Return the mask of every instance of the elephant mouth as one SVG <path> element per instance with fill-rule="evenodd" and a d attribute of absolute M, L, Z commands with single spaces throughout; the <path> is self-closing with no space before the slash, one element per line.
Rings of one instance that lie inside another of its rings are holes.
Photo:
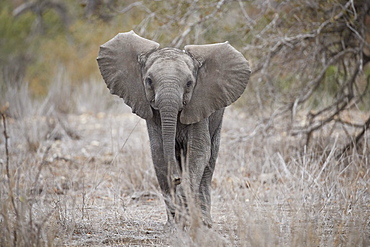
<path fill-rule="evenodd" d="M 150 105 L 152 109 L 159 111 L 159 107 L 155 102 L 153 99 L 151 102 L 150 100 Z"/>

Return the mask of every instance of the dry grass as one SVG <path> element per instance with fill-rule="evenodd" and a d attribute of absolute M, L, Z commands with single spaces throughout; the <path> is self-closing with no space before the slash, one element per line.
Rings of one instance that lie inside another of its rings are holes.
<path fill-rule="evenodd" d="M 169 232 L 162 226 L 166 220 L 165 208 L 158 188 L 151 161 L 145 123 L 121 105 L 121 100 L 113 99 L 104 87 L 96 83 L 86 84 L 77 89 L 69 86 L 66 78 L 59 77 L 52 87 L 47 98 L 40 102 L 29 98 L 26 88 L 11 92 L 0 103 L 9 102 L 6 120 L 7 128 L 1 123 L 0 152 L 0 246 L 121 246 L 125 245 L 142 246 L 363 246 L 370 246 L 369 144 L 370 136 L 366 133 L 364 146 L 346 156 L 336 157 L 342 145 L 340 129 L 330 140 L 325 131 L 316 137 L 314 147 L 300 148 L 300 139 L 293 139 L 284 132 L 284 121 L 273 125 L 267 130 L 257 117 L 243 115 L 240 110 L 228 109 L 224 121 L 221 148 L 212 185 L 212 213 L 214 224 L 212 229 L 201 227 Z M 5 131 L 9 139 L 5 141 Z"/>

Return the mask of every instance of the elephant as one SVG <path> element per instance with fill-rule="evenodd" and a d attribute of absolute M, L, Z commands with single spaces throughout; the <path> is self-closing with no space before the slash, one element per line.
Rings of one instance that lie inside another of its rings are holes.
<path fill-rule="evenodd" d="M 167 47 L 162 49 L 157 42 L 140 37 L 133 31 L 118 34 L 113 38 L 100 46 L 97 60 L 101 74 L 110 92 L 122 98 L 135 114 L 146 120 L 152 158 L 156 175 L 167 209 L 167 224 L 172 226 L 179 223 L 186 215 L 198 213 L 196 217 L 210 228 L 212 224 L 211 213 L 211 182 L 220 145 L 220 135 L 224 111 L 226 107 L 238 99 L 244 91 L 248 82 L 251 71 L 248 62 L 243 55 L 227 42 L 223 43 L 200 45 L 186 45 L 183 50 Z M 194 203 L 193 212 L 189 211 L 190 201 Z"/>

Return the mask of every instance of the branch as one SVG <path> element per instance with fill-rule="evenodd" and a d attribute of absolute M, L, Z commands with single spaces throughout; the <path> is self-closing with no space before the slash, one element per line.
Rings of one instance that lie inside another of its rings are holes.
<path fill-rule="evenodd" d="M 354 147 L 356 147 L 368 129 L 369 129 L 370 125 L 370 115 L 369 117 L 366 121 L 362 127 L 363 128 L 361 132 L 356 136 L 354 141 L 349 142 L 341 151 L 337 156 L 337 158 L 341 157 L 344 153 Z"/>
<path fill-rule="evenodd" d="M 338 122 L 344 125 L 356 128 L 363 128 L 364 125 L 363 124 L 353 123 L 342 119 L 342 118 L 339 117 L 335 120 Z"/>
<path fill-rule="evenodd" d="M 326 119 L 322 120 L 318 123 L 317 122 L 313 123 L 312 123 L 304 129 L 296 130 L 292 130 L 291 134 L 294 136 L 302 133 L 310 135 L 312 132 L 317 130 L 333 120 L 334 120 L 335 116 L 336 116 L 345 109 L 348 104 L 348 102 L 346 102 L 333 113 L 328 117 Z"/>
<path fill-rule="evenodd" d="M 14 9 L 12 15 L 16 18 L 28 11 L 33 11 L 33 9 L 36 5 L 36 4 L 31 2 L 27 2 L 22 4 L 21 5 Z"/>
<path fill-rule="evenodd" d="M 12 13 L 14 17 L 18 17 L 23 14 L 24 14 L 28 11 L 30 11 L 37 15 L 42 16 L 43 12 L 47 10 L 48 9 L 53 9 L 60 17 L 64 26 L 68 26 L 69 25 L 69 21 L 68 17 L 67 10 L 64 4 L 56 2 L 50 1 L 42 2 L 27 2 L 22 4 L 13 10 L 13 13 Z"/>
<path fill-rule="evenodd" d="M 326 72 L 326 71 L 329 67 L 330 66 L 335 63 L 343 56 L 348 53 L 355 53 L 355 55 L 358 51 L 355 49 L 349 48 L 344 50 L 343 50 L 330 59 L 330 60 L 320 72 L 318 76 L 315 79 L 308 82 L 308 86 L 307 87 L 305 87 L 309 89 L 307 91 L 302 93 L 300 97 L 298 97 L 298 104 L 304 103 L 313 93 L 317 88 L 320 82 L 323 78 Z"/>
<path fill-rule="evenodd" d="M 217 3 L 216 8 L 213 12 L 201 19 L 195 22 L 190 24 L 180 35 L 173 39 L 171 45 L 176 48 L 180 47 L 184 40 L 184 39 L 190 32 L 194 27 L 200 24 L 205 22 L 211 18 L 212 18 L 218 13 L 225 2 L 225 0 L 221 0 Z"/>
<path fill-rule="evenodd" d="M 304 129 L 293 131 L 292 131 L 291 135 L 296 135 L 302 133 L 308 134 L 309 135 L 314 131 L 322 127 L 326 124 L 333 120 L 341 112 L 348 106 L 350 102 L 353 98 L 353 94 L 347 94 L 345 95 L 344 95 L 339 99 L 331 105 L 323 109 L 317 113 L 316 114 L 310 113 L 310 115 L 313 119 L 324 114 L 324 113 L 329 111 L 333 109 L 334 107 L 337 108 L 335 112 L 330 115 L 323 120 L 319 120 L 319 123 L 312 123 Z M 355 69 L 351 77 L 345 84 L 344 87 L 351 85 L 354 83 L 356 78 L 358 74 L 360 65 L 358 64 Z M 295 106 L 297 103 L 297 99 L 294 103 Z M 342 104 L 340 107 L 338 106 Z"/>
<path fill-rule="evenodd" d="M 244 7 L 244 5 L 242 1 L 240 0 L 238 0 L 241 11 L 247 22 L 248 27 L 251 29 L 253 29 L 253 25 L 256 25 L 256 22 L 249 16 Z"/>
<path fill-rule="evenodd" d="M 6 163 L 6 174 L 8 182 L 9 196 L 11 202 L 14 209 L 15 214 L 18 220 L 19 216 L 18 209 L 17 209 L 13 192 L 12 183 L 12 177 L 10 173 L 10 166 L 9 145 L 8 141 L 9 137 L 7 133 L 6 114 L 6 112 L 9 106 L 9 102 L 5 102 L 7 103 L 0 109 L 0 114 L 2 118 L 2 121 L 4 129 L 3 134 L 5 139 L 5 143 Z M 14 232 L 14 233 L 16 237 L 16 232 Z"/>
<path fill-rule="evenodd" d="M 314 118 L 324 113 L 329 111 L 333 108 L 338 106 L 340 103 L 345 102 L 349 103 L 354 96 L 353 91 L 354 90 L 349 89 L 350 92 L 349 93 L 344 95 L 339 99 L 331 105 L 325 108 L 314 114 L 312 114 L 310 115 Z M 352 75 L 350 79 L 344 84 L 341 90 L 345 91 L 344 90 L 344 88 L 349 87 L 351 88 L 355 82 L 355 80 L 359 72 L 360 68 L 360 64 L 358 64 L 355 68 L 355 70 Z"/>
<path fill-rule="evenodd" d="M 2 121 L 4 129 L 3 131 L 3 135 L 5 139 L 5 146 L 6 164 L 6 172 L 8 177 L 8 181 L 10 179 L 9 164 L 9 152 L 8 141 L 9 137 L 7 133 L 6 116 L 6 112 L 9 106 L 9 105 L 8 101 L 1 109 L 0 112 L 1 118 L 2 116 Z"/>

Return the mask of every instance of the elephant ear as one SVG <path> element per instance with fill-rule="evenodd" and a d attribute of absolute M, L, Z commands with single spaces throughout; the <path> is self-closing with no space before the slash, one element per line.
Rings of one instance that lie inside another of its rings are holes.
<path fill-rule="evenodd" d="M 142 81 L 141 70 L 140 57 L 155 50 L 159 47 L 159 44 L 153 41 L 138 36 L 134 31 L 124 33 L 120 33 L 110 40 L 101 46 L 97 60 L 101 74 L 111 93 L 117 95 L 122 98 L 126 104 L 132 108 L 132 112 L 145 119 L 151 118 L 153 114 L 149 103 L 146 98 Z"/>
<path fill-rule="evenodd" d="M 185 124 L 189 124 L 198 122 L 208 117 L 214 112 L 229 105 L 238 99 L 244 91 L 249 79 L 251 71 L 248 62 L 241 53 L 226 42 L 217 44 L 205 45 L 191 45 L 185 46 L 185 51 L 201 64 L 197 76 L 197 81 L 191 99 L 181 112 L 180 121 Z"/>

